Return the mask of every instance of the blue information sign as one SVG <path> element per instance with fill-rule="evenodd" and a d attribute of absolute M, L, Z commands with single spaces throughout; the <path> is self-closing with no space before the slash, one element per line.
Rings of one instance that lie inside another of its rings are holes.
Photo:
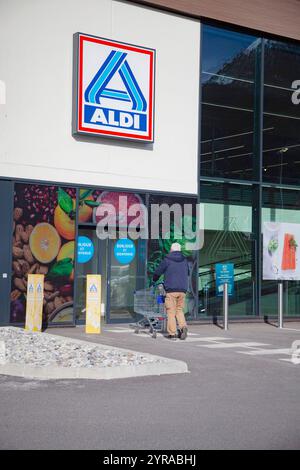
<path fill-rule="evenodd" d="M 228 295 L 231 296 L 234 294 L 234 265 L 233 263 L 229 263 L 223 264 L 220 263 L 215 265 L 216 279 L 216 295 L 218 296 L 222 296 L 223 294 L 223 286 L 226 282 L 228 285 Z"/>
<path fill-rule="evenodd" d="M 79 236 L 78 238 L 77 251 L 77 259 L 78 263 L 85 263 L 91 260 L 94 254 L 94 246 L 92 240 L 91 240 L 87 237 L 83 236 Z"/>
<path fill-rule="evenodd" d="M 115 257 L 120 264 L 127 264 L 129 263 L 134 259 L 136 251 L 135 246 L 133 241 L 127 238 L 123 239 L 121 239 L 116 242 L 114 248 L 114 253 Z"/>

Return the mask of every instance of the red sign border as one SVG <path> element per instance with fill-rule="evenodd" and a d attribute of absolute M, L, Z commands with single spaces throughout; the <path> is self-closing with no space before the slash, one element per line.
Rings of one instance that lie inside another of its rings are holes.
<path fill-rule="evenodd" d="M 78 62 L 77 73 L 78 86 L 77 91 L 76 116 L 77 115 L 75 132 L 84 134 L 111 137 L 115 137 L 130 140 L 139 140 L 152 143 L 154 140 L 153 110 L 154 106 L 154 72 L 155 50 L 116 41 L 88 35 L 82 33 L 78 33 L 78 49 L 77 58 Z M 142 136 L 138 134 L 129 134 L 122 132 L 110 130 L 92 129 L 83 125 L 82 114 L 83 86 L 83 41 L 87 41 L 135 52 L 146 54 L 150 56 L 150 68 L 149 73 L 150 77 L 149 84 L 149 131 L 147 135 Z"/>

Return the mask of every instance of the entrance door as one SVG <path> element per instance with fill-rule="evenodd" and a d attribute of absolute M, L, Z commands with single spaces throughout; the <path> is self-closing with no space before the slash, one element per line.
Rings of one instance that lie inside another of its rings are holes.
<path fill-rule="evenodd" d="M 104 307 L 104 314 L 106 310 L 107 286 L 107 254 L 108 240 L 101 240 L 97 238 L 95 227 L 79 227 L 78 236 L 78 242 L 83 244 L 85 240 L 88 246 L 88 248 L 85 255 L 77 258 L 75 304 L 75 313 L 76 323 L 81 323 L 85 322 L 86 310 L 86 278 L 87 274 L 101 274 L 101 281 L 102 303 Z"/>
<path fill-rule="evenodd" d="M 131 321 L 135 318 L 134 309 L 134 291 L 145 287 L 146 263 L 146 240 L 136 240 L 132 242 L 134 245 L 134 255 L 126 261 L 119 256 L 116 247 L 118 240 L 102 240 L 98 239 L 95 227 L 79 226 L 78 240 L 85 240 L 93 249 L 93 253 L 90 252 L 91 248 L 88 249 L 86 255 L 81 259 L 77 258 L 75 303 L 75 308 L 76 322 L 81 323 L 85 322 L 86 297 L 86 278 L 87 274 L 101 274 L 102 302 L 104 309 L 106 322 L 127 322 Z"/>
<path fill-rule="evenodd" d="M 134 245 L 134 257 L 126 262 L 118 257 L 116 246 L 119 240 L 110 240 L 108 246 L 109 279 L 108 300 L 108 304 L 109 308 L 107 314 L 107 320 L 111 322 L 128 322 L 135 319 L 134 306 L 134 293 L 137 289 L 141 289 L 145 287 L 146 259 L 146 245 L 145 240 L 138 240 L 131 241 Z"/>

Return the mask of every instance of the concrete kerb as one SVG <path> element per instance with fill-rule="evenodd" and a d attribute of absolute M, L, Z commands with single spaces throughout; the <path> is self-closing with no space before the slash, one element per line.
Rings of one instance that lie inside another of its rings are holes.
<path fill-rule="evenodd" d="M 14 376 L 32 379 L 48 380 L 71 379 L 87 379 L 106 380 L 144 376 L 189 373 L 188 367 L 185 362 L 168 358 L 122 348 L 107 346 L 102 344 L 55 335 L 50 335 L 47 333 L 42 333 L 50 336 L 59 341 L 67 343 L 87 344 L 90 346 L 97 346 L 97 348 L 114 350 L 141 354 L 146 357 L 154 358 L 159 360 L 159 362 L 135 365 L 127 365 L 108 367 L 78 368 L 70 367 L 48 366 L 43 367 L 39 366 L 34 366 L 23 364 L 8 363 L 0 365 L 0 375 Z"/>

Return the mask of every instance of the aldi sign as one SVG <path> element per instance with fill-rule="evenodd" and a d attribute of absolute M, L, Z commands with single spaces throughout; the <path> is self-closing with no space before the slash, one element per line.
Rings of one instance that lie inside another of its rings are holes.
<path fill-rule="evenodd" d="M 74 66 L 73 133 L 104 136 L 143 141 L 153 142 L 154 112 L 154 80 L 155 50 L 136 46 L 79 33 L 74 35 Z"/>

